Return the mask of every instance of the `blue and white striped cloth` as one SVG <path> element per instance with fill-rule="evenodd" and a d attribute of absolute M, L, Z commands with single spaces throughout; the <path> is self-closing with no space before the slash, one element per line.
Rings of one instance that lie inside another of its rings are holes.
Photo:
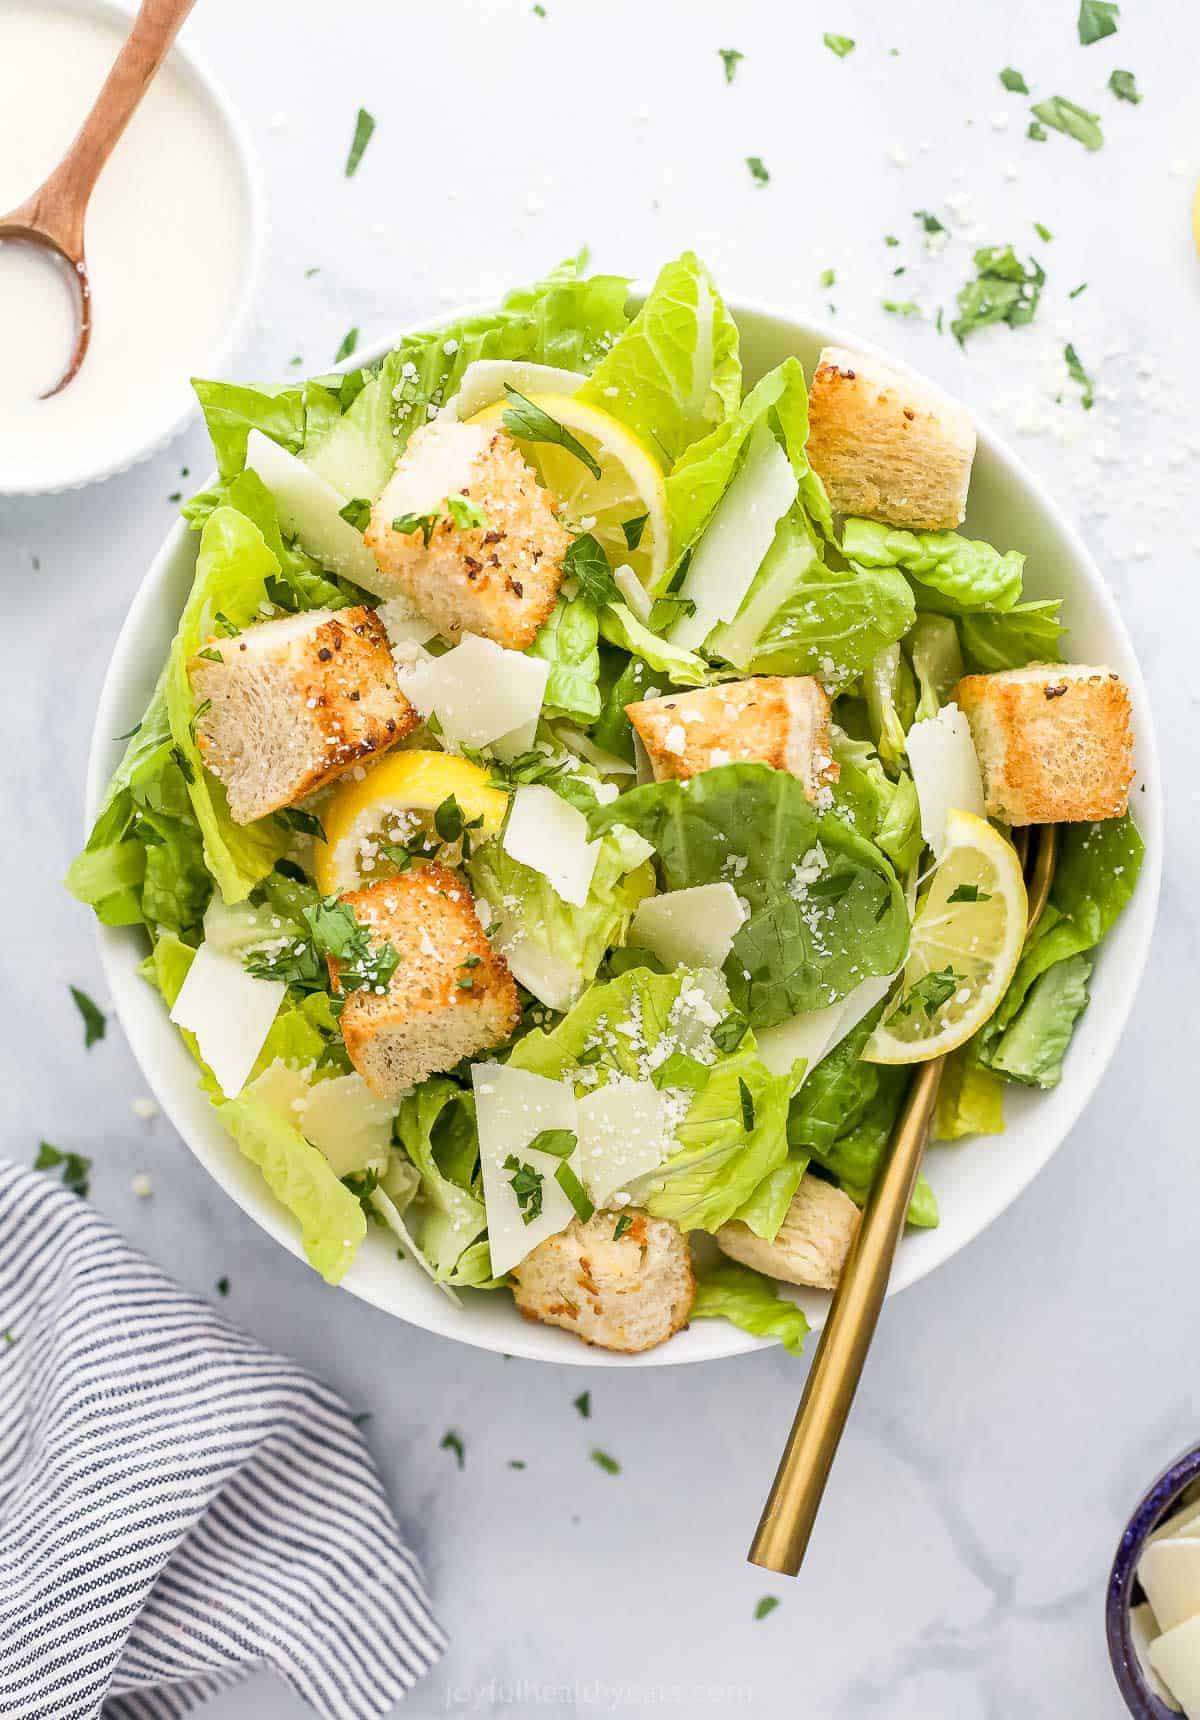
<path fill-rule="evenodd" d="M 441 1654 L 446 1640 L 431 1614 L 418 1563 L 402 1542 L 375 1467 L 343 1401 L 292 1362 L 268 1353 L 134 1251 L 91 1206 L 42 1175 L 0 1164 L 0 1715 L 10 1720 L 173 1720 L 257 1666 L 271 1666 L 319 1715 L 341 1720 L 384 1715 Z"/>

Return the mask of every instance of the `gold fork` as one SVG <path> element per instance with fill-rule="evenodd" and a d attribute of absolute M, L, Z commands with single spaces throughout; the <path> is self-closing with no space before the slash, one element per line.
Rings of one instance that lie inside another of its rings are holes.
<path fill-rule="evenodd" d="M 839 1279 L 794 1423 L 748 1555 L 749 1562 L 781 1574 L 795 1575 L 800 1568 L 886 1294 L 894 1254 L 914 1190 L 935 1107 L 945 1059 L 937 1057 L 917 1067 L 864 1210 L 857 1234 Z M 1037 923 L 1049 897 L 1057 855 L 1057 826 L 1034 826 L 1038 840 L 1031 843 L 1029 830 L 1018 830 L 1013 838 L 1027 878 L 1028 906 L 1026 938 Z"/>

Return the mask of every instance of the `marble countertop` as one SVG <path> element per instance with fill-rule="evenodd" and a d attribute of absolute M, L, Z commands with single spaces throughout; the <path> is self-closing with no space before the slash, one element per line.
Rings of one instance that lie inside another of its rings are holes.
<path fill-rule="evenodd" d="M 1101 1629 L 1103 1584 L 1120 1526 L 1146 1480 L 1200 1432 L 1194 1341 L 1195 1220 L 1200 1194 L 1191 1088 L 1200 858 L 1196 773 L 1200 273 L 1187 222 L 1200 156 L 1190 85 L 1200 21 L 1185 0 L 1124 8 L 1118 37 L 1083 50 L 1070 0 L 989 8 L 929 0 L 780 7 L 771 0 L 602 0 L 443 0 L 439 6 L 360 0 L 341 8 L 204 0 L 184 36 L 224 81 L 255 136 L 268 192 L 270 257 L 240 375 L 285 374 L 293 355 L 319 370 L 353 324 L 366 340 L 538 273 L 586 241 L 598 266 L 645 274 L 684 245 L 701 251 L 728 290 L 835 316 L 938 376 L 996 424 L 1075 515 L 1122 605 L 1155 697 L 1169 801 L 1165 892 L 1151 964 L 1125 1041 L 1084 1118 L 1036 1185 L 965 1253 L 888 1306 L 803 1574 L 791 1583 L 747 1567 L 744 1553 L 801 1386 L 803 1367 L 776 1350 L 701 1368 L 622 1374 L 507 1361 L 421 1334 L 331 1291 L 261 1234 L 213 1186 L 163 1120 L 141 1121 L 130 1107 L 146 1087 L 117 1029 L 86 1055 L 67 984 L 103 994 L 89 920 L 56 883 L 80 839 L 84 760 L 106 656 L 137 581 L 174 515 L 170 495 L 207 471 L 204 437 L 195 425 L 157 459 L 99 488 L 59 498 L 0 503 L 7 934 L 0 942 L 0 975 L 8 1002 L 4 1150 L 29 1162 L 41 1137 L 94 1157 L 92 1198 L 148 1253 L 205 1294 L 227 1275 L 229 1315 L 317 1370 L 372 1418 L 367 1434 L 426 1568 L 453 1645 L 406 1712 L 563 1717 L 654 1708 L 814 1720 L 1118 1719 Z M 960 351 L 932 320 L 969 272 L 974 245 L 1010 241 L 1041 259 L 1049 280 L 1034 327 L 990 332 Z M 1107 147 L 1092 155 L 1066 137 L 1027 141 L 1028 100 L 1000 87 L 1003 66 L 1019 67 L 1037 98 L 1059 92 L 1102 114 Z M 262 1678 L 208 1706 L 214 1720 L 299 1715 L 300 1704 Z M 1095 410 L 1085 414 L 1060 358 L 1068 340 L 1098 380 Z M 360 103 L 379 121 L 358 176 L 342 167 Z M 1122 104 L 1103 87 L 1113 66 L 1134 70 L 1146 99 Z M 913 210 L 935 212 L 950 236 L 932 255 Z M 858 40 L 845 60 L 821 46 L 826 27 Z M 448 1427 L 462 1430 L 465 1467 L 438 1443 Z M 620 1459 L 618 1477 L 588 1462 L 594 1444 Z M 717 49 L 746 55 L 727 88 Z M 756 187 L 744 162 L 760 155 L 771 183 Z M 882 300 L 923 306 L 922 318 L 886 312 Z M 145 1170 L 155 1192 L 139 1201 L 130 1181 Z M 572 1406 L 590 1388 L 591 1420 Z M 756 1622 L 761 1595 L 781 1604 Z"/>

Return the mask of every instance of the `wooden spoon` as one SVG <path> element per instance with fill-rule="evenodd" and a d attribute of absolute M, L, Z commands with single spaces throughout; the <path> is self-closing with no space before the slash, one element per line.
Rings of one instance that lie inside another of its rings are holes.
<path fill-rule="evenodd" d="M 64 373 L 42 399 L 62 391 L 77 373 L 87 352 L 92 324 L 91 292 L 84 248 L 84 226 L 89 199 L 101 172 L 196 0 L 144 0 L 130 33 L 81 128 L 61 162 L 30 198 L 0 220 L 0 241 L 30 242 L 45 248 L 65 265 L 74 283 L 78 313 L 75 344 Z"/>
<path fill-rule="evenodd" d="M 940 1056 L 917 1066 L 842 1272 L 790 1435 L 748 1556 L 750 1562 L 780 1574 L 796 1575 L 800 1567 L 885 1298 L 892 1262 L 916 1182 L 935 1109 L 944 1061 Z M 1036 847 L 1026 837 L 1017 847 L 1028 877 L 1027 936 L 1039 920 L 1049 897 L 1057 856 L 1057 826 L 1038 826 Z"/>

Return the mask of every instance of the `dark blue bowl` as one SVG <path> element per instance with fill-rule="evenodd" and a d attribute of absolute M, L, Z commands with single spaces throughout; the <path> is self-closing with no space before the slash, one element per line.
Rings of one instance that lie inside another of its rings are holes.
<path fill-rule="evenodd" d="M 1151 1691 L 1143 1674 L 1132 1639 L 1130 1616 L 1136 1584 L 1136 1567 L 1150 1534 L 1178 1505 L 1180 1497 L 1190 1484 L 1200 1479 L 1200 1446 L 1183 1453 L 1159 1476 L 1143 1496 L 1132 1515 L 1119 1544 L 1110 1575 L 1106 1600 L 1106 1631 L 1110 1657 L 1116 1680 L 1130 1713 L 1138 1720 L 1181 1720 L 1178 1711 L 1169 1707 Z"/>

